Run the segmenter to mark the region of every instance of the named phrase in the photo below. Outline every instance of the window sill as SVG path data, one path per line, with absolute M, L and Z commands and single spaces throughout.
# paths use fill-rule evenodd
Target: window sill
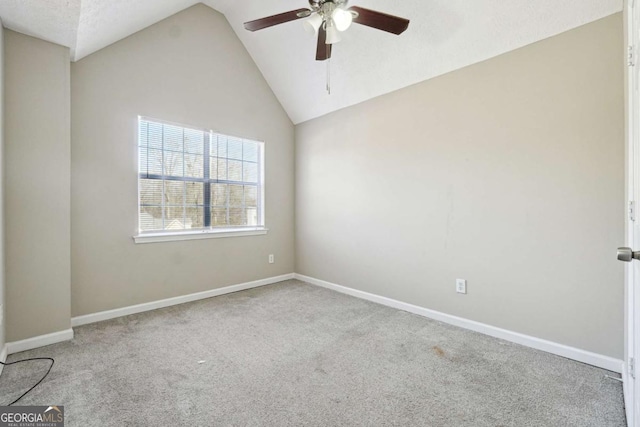
M 203 230 L 187 232 L 163 233 L 156 233 L 140 234 L 133 237 L 135 243 L 138 244 L 175 241 L 194 240 L 217 238 L 236 237 L 263 235 L 267 234 L 268 230 L 267 228 L 262 227 L 258 228 L 244 229 L 230 229 L 208 230 Z

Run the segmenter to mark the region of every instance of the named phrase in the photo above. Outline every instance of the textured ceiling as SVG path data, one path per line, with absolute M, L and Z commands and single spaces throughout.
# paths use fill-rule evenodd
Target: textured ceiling
M 354 24 L 343 36 L 343 40 L 334 46 L 331 64 L 331 95 L 326 94 L 327 63 L 315 61 L 315 38 L 304 31 L 300 20 L 252 33 L 243 29 L 242 22 L 306 6 L 306 0 L 207 0 L 201 2 L 224 13 L 294 123 L 299 123 L 483 60 L 557 34 L 622 10 L 622 0 L 351 0 L 350 4 L 377 10 L 411 19 L 410 27 L 403 35 L 397 36 Z M 70 47 L 73 59 L 77 60 L 198 2 L 194 0 L 0 0 L 0 16 L 7 28 Z
M 69 47 L 74 50 L 81 7 L 81 0 L 0 0 L 0 16 L 5 27 L 35 37 Z

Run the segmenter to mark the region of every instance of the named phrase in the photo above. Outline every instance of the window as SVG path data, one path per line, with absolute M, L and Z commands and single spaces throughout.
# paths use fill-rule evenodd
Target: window
M 209 233 L 264 229 L 263 195 L 264 143 L 225 135 L 206 130 L 198 129 L 140 117 L 138 142 L 139 150 L 139 237 L 145 234 L 171 234 Z

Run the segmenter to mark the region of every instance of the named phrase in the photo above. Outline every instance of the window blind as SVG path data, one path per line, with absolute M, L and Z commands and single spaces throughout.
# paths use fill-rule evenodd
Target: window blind
M 139 232 L 148 232 L 257 227 L 263 226 L 263 159 L 264 143 L 226 135 L 207 130 L 192 128 L 152 119 L 140 117 L 138 138 L 139 158 Z

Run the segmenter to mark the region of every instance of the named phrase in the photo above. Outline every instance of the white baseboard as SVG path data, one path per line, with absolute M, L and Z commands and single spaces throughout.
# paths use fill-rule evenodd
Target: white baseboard
M 296 273 L 294 278 L 308 283 L 401 310 L 487 335 L 564 357 L 588 364 L 618 373 L 622 373 L 623 361 L 618 359 L 542 339 L 503 329 L 489 325 L 425 308 L 377 295 L 346 287 Z
M 7 357 L 8 355 L 8 351 L 6 343 L 3 347 L 1 352 L 0 353 L 0 362 L 6 362 Z M 5 366 L 0 364 L 0 374 L 1 376 L 4 367 Z
M 225 287 L 156 301 L 99 312 L 91 314 L 78 316 L 71 319 L 71 325 L 74 327 L 129 315 L 153 310 L 213 297 L 258 287 L 292 279 L 294 278 L 294 273 L 283 275 Z
M 69 329 L 44 335 L 34 337 L 23 340 L 13 342 L 9 342 L 6 344 L 7 354 L 12 354 L 37 348 L 61 342 L 65 341 L 72 340 L 74 335 L 73 331 L 70 327 Z
M 315 285 L 425 317 L 470 330 L 585 363 L 622 374 L 623 361 L 618 359 L 511 331 L 474 321 L 388 298 L 295 273 L 283 275 L 182 296 L 75 317 L 70 320 L 73 327 L 180 304 L 263 286 L 294 278 Z M 0 360 L 6 360 L 7 355 L 73 339 L 73 329 L 62 331 L 14 342 L 7 343 L 0 354 Z M 0 364 L 0 374 L 2 369 Z

